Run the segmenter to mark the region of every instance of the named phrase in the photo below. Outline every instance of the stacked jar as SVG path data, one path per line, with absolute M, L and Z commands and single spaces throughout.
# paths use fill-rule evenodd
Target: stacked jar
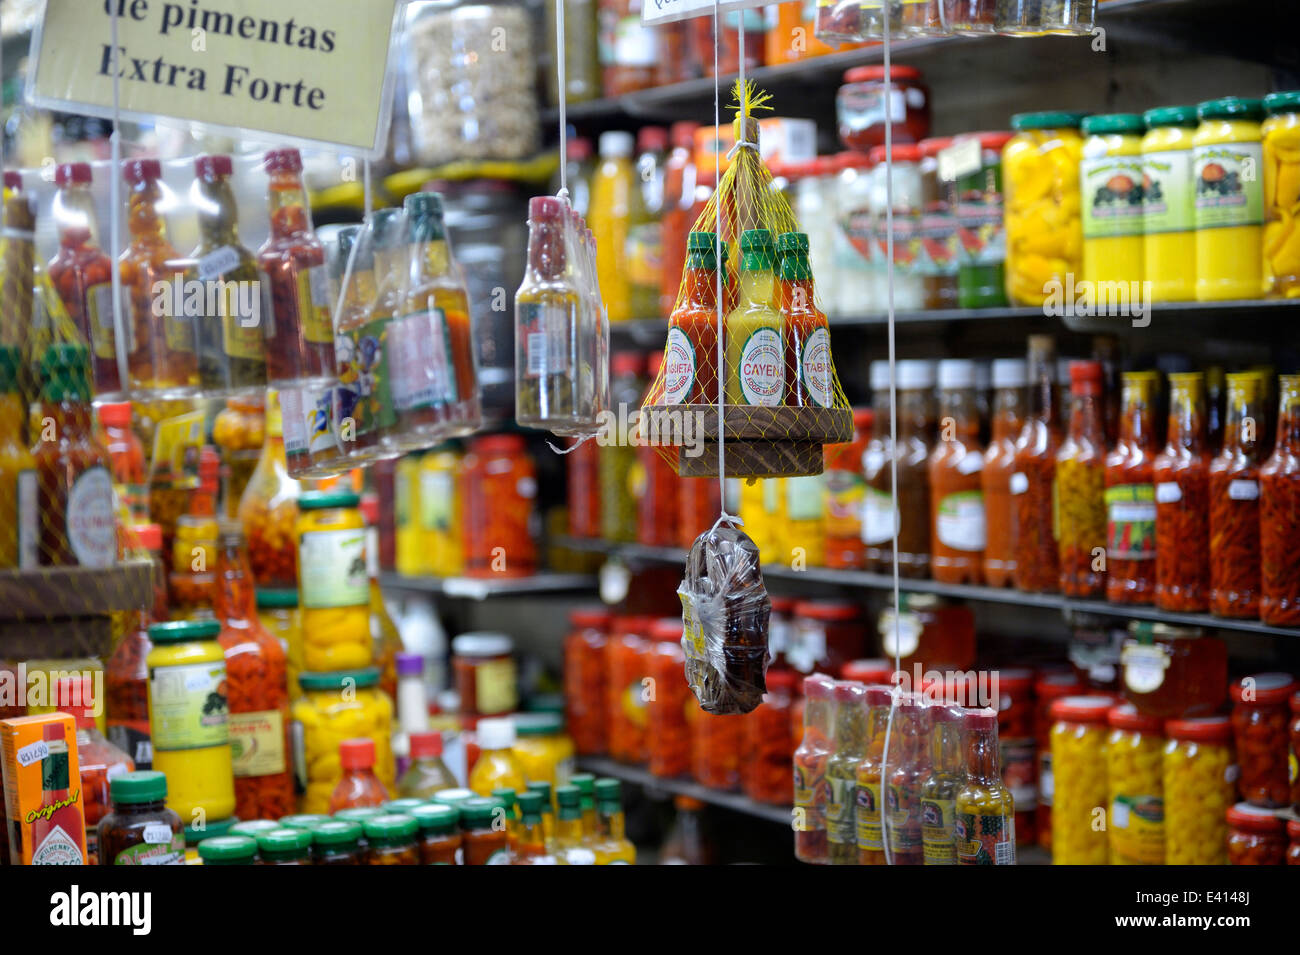
M 1194 300 L 1196 268 L 1195 199 L 1192 142 L 1198 120 L 1195 106 L 1175 106 L 1149 110 L 1142 116 L 1148 128 L 1141 142 L 1143 197 L 1143 253 L 1145 280 L 1149 283 L 1152 302 L 1177 302 Z
M 585 756 L 604 754 L 607 746 L 606 731 L 606 647 L 612 614 L 604 608 L 576 608 L 570 612 L 570 631 L 564 642 L 564 682 L 567 722 L 578 754 Z
M 1243 678 L 1231 684 L 1230 694 L 1234 703 L 1232 719 L 1239 768 L 1238 791 L 1242 799 L 1253 806 L 1269 809 L 1279 809 L 1291 804 L 1291 777 L 1295 770 L 1288 748 L 1290 740 L 1288 702 L 1297 690 L 1297 683 L 1286 673 L 1262 673 Z
M 1012 135 L 1006 132 L 982 132 L 955 137 L 954 144 L 973 138 L 978 142 L 979 159 L 958 172 L 956 182 L 956 227 L 958 239 L 957 306 L 964 309 L 1005 307 L 1007 303 L 1005 266 L 1006 242 L 1004 227 L 1002 152 Z
M 375 749 L 375 775 L 390 793 L 395 790 L 396 766 L 392 749 L 393 703 L 379 687 L 379 669 L 375 667 L 324 672 L 302 672 L 299 678 L 302 694 L 291 707 L 291 718 L 298 726 L 302 741 L 301 749 L 294 757 L 302 762 L 295 769 L 306 785 L 301 808 L 308 813 L 326 813 L 329 808 L 331 795 L 341 778 L 340 744 L 346 740 L 365 738 L 373 740 Z
M 535 466 L 522 437 L 516 433 L 476 437 L 464 462 L 460 499 L 463 503 L 462 539 L 466 574 L 471 577 L 488 578 L 531 576 L 535 571 L 537 560 L 535 540 L 537 482 Z
M 1165 849 L 1163 782 L 1163 752 L 1165 744 L 1162 720 L 1142 715 L 1131 703 L 1111 708 L 1107 717 L 1111 730 L 1107 743 L 1106 762 L 1109 796 L 1107 825 L 1111 863 L 1118 865 L 1156 865 L 1164 863 Z
M 1238 773 L 1232 746 L 1233 730 L 1228 717 L 1214 717 L 1169 720 L 1165 728 L 1168 739 L 1163 756 L 1163 778 L 1166 831 L 1166 865 L 1221 865 L 1226 863 L 1227 813 L 1233 802 L 1234 784 Z
M 1197 108 L 1200 123 L 1193 137 L 1197 281 L 1196 300 L 1201 301 L 1261 298 L 1266 288 L 1263 260 L 1263 226 L 1264 220 L 1263 179 L 1257 172 L 1263 162 L 1261 135 L 1263 108 L 1261 100 L 1228 97 L 1201 103 Z
M 1106 744 L 1108 713 L 1113 704 L 1112 698 L 1099 696 L 1072 696 L 1059 699 L 1051 705 L 1052 801 L 1051 823 L 1052 829 L 1051 841 L 1053 864 L 1107 864 L 1108 849 L 1106 828 L 1095 824 L 1097 810 L 1104 813 L 1108 797 L 1107 785 Z
M 655 621 L 651 628 L 652 645 L 647 658 L 647 673 L 655 692 L 646 704 L 648 769 L 653 775 L 668 778 L 686 775 L 691 767 L 691 739 L 690 722 L 696 703 L 684 675 L 685 657 L 680 643 L 684 625 L 679 617 Z
M 1300 128 L 1300 91 L 1271 93 L 1263 102 L 1267 118 L 1262 127 L 1264 171 L 1265 254 L 1264 269 L 1270 281 L 1268 295 L 1277 298 L 1300 298 L 1300 232 L 1294 224 L 1300 212 Z
M 630 763 L 644 763 L 647 756 L 646 742 L 647 700 L 645 683 L 650 646 L 649 635 L 654 618 L 631 616 L 615 619 L 611 637 L 606 648 L 606 714 L 608 738 L 608 753 L 611 758 Z

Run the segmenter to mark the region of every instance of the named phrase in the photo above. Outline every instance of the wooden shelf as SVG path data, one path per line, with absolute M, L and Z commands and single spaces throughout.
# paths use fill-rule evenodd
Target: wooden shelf
M 553 594 L 596 590 L 597 579 L 594 575 L 543 572 L 528 577 L 483 579 L 466 577 L 439 578 L 435 577 L 414 577 L 391 573 L 380 574 L 381 587 L 391 590 L 481 601 L 491 597 L 506 597 Z
M 109 568 L 60 567 L 0 571 L 0 656 L 15 659 L 105 656 L 111 649 L 111 613 L 149 607 L 153 601 L 152 563 L 148 561 L 128 561 Z

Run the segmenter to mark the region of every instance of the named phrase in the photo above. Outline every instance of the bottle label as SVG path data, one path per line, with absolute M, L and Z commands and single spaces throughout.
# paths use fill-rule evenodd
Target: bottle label
M 1001 737 L 998 742 L 1003 782 L 1012 794 L 1016 812 L 1032 811 L 1038 805 L 1038 770 L 1035 760 L 1036 740 L 1032 738 Z
M 813 330 L 802 344 L 797 361 L 805 393 L 816 404 L 825 408 L 832 407 L 834 399 L 833 380 L 833 367 L 830 348 L 830 336 L 828 328 L 820 327 Z
M 38 504 L 38 487 L 37 472 L 31 468 L 16 473 L 16 512 L 12 517 L 17 530 L 18 548 L 18 565 L 20 569 L 28 569 L 36 567 L 39 562 L 40 515 Z
M 738 373 L 744 403 L 760 406 L 777 406 L 781 404 L 784 379 L 784 364 L 781 333 L 776 329 L 764 326 L 753 331 L 743 345 Z
M 850 83 L 839 90 L 837 109 L 840 125 L 853 134 L 889 123 L 898 125 L 906 120 L 907 104 L 903 89 L 891 88 L 887 100 L 883 89 L 862 87 Z
M 1235 479 L 1229 482 L 1228 495 L 1231 500 L 1238 501 L 1253 501 L 1259 498 L 1259 485 L 1257 481 L 1251 480 Z
M 298 300 L 304 337 L 308 342 L 324 344 L 334 342 L 333 313 L 333 303 L 326 269 L 322 264 L 298 270 Z
M 484 661 L 475 667 L 475 679 L 476 709 L 479 713 L 488 714 L 508 713 L 513 711 L 517 702 L 516 689 L 516 676 L 514 662 L 510 659 Z
M 243 292 L 241 287 L 246 283 L 239 281 L 224 282 L 218 278 L 213 278 L 218 282 L 217 291 L 220 298 L 217 315 L 204 315 L 202 320 L 221 320 L 223 333 L 223 349 L 229 358 L 265 361 L 265 349 L 261 289 L 257 298 Z M 267 288 L 269 284 L 264 274 L 258 272 L 260 288 Z M 228 251 L 223 249 L 204 258 Z
M 145 827 L 145 842 L 119 852 L 113 861 L 113 865 L 185 865 L 185 845 L 183 832 L 173 833 L 171 826 L 161 825 Z M 151 839 L 154 830 L 158 831 L 158 835 Z
M 883 851 L 883 833 L 881 820 L 880 783 L 862 784 L 860 781 L 856 787 L 856 810 L 855 815 L 856 823 L 857 843 L 859 850 L 876 851 Z
M 662 234 L 660 225 L 656 222 L 633 225 L 628 230 L 625 244 L 626 256 L 626 275 L 630 285 L 645 288 L 653 288 L 657 294 L 662 272 Z
M 916 804 L 910 801 L 907 794 L 899 786 L 891 784 L 887 790 L 890 838 L 890 845 L 895 850 L 913 849 L 922 845 L 920 827 L 914 824 L 913 813 L 918 810 Z
M 287 765 L 286 761 L 284 716 L 278 709 L 229 715 L 229 729 L 232 747 L 232 765 L 234 777 L 247 777 L 271 775 L 285 772 Z
M 1121 652 L 1121 660 L 1124 670 L 1124 683 L 1129 690 L 1137 694 L 1151 694 L 1162 686 L 1171 661 L 1169 654 L 1162 646 L 1127 642 Z
M 99 283 L 86 291 L 86 302 L 94 355 L 100 359 L 115 360 L 117 356 L 115 319 L 112 304 L 112 282 Z M 124 286 L 122 311 L 127 339 L 126 351 L 130 354 L 135 351 L 134 324 L 130 319 L 130 312 L 126 303 L 126 289 Z
M 335 392 L 341 395 L 353 395 L 347 388 L 294 388 L 282 388 L 279 393 L 282 416 L 282 430 L 286 454 L 293 455 L 308 453 L 312 455 L 332 453 L 338 451 L 333 428 Z M 340 410 L 350 410 L 354 421 L 357 412 L 354 406 L 342 401 Z M 357 434 L 365 433 L 357 426 Z
M 894 506 L 891 495 L 871 487 L 866 487 L 863 501 L 862 530 L 862 541 L 868 545 L 876 545 L 888 542 L 897 535 L 900 521 L 898 509 Z
M 865 481 L 857 471 L 837 470 L 826 470 L 824 484 L 826 532 L 827 537 L 861 539 L 862 529 L 862 515 L 866 489 Z
M 957 861 L 954 829 L 955 825 L 955 802 L 951 799 L 923 799 L 921 803 L 921 813 L 924 865 L 955 865 Z
M 694 385 L 696 372 L 696 358 L 694 346 L 684 331 L 674 326 L 669 329 L 662 363 L 664 387 L 664 404 L 685 403 Z
M 342 332 L 335 339 L 335 351 L 339 382 L 339 422 L 352 418 L 355 436 L 370 435 L 391 427 L 396 423 L 393 371 L 390 360 L 394 352 L 390 338 L 394 324 L 386 319 L 379 319 Z M 286 445 L 288 441 L 288 427 L 286 423 Z
M 957 234 L 960 259 L 965 263 L 977 265 L 996 265 L 1005 262 L 1005 236 L 1003 230 L 1003 201 L 1000 193 L 990 192 L 982 195 L 979 199 L 971 198 L 960 201 L 957 206 Z
M 1125 484 L 1106 488 L 1104 495 L 1108 513 L 1107 557 L 1111 559 L 1134 560 L 1155 560 L 1156 493 L 1152 484 Z
M 560 306 L 531 303 L 517 304 L 519 324 L 519 339 L 524 345 L 525 374 L 526 378 L 539 378 L 554 374 L 566 374 L 569 368 L 568 347 L 570 327 L 570 311 Z
M 107 469 L 101 466 L 94 466 L 77 475 L 68 493 L 66 513 L 66 531 L 69 545 L 79 565 L 87 567 L 105 567 L 114 563 L 117 556 L 116 510 L 111 477 Z
M 1082 197 L 1082 227 L 1085 238 L 1141 236 L 1143 228 L 1143 164 L 1140 156 L 1122 157 L 1102 156 L 1082 159 L 1080 169 Z
M 446 317 L 443 310 L 435 308 L 393 320 L 389 328 L 387 345 L 388 359 L 391 370 L 391 392 L 397 411 L 405 411 L 440 406 L 456 401 L 455 376 Z
M 825 810 L 827 794 L 824 772 L 824 761 L 820 771 L 802 764 L 796 760 L 794 767 L 794 807 L 803 810 L 803 823 L 801 831 L 816 831 L 824 829 L 826 824 Z
M 1143 211 L 1144 233 L 1149 234 L 1188 232 L 1195 228 L 1195 198 L 1193 188 L 1193 156 L 1191 149 L 1154 152 L 1142 155 L 1143 187 Z
M 984 500 L 982 491 L 971 490 L 946 495 L 940 501 L 937 509 L 935 530 L 939 541 L 950 549 L 967 552 L 982 552 L 986 545 L 986 529 Z
M 1263 177 L 1262 144 L 1243 142 L 1198 146 L 1193 149 L 1195 193 L 1195 226 L 1197 230 L 1213 228 L 1260 225 L 1264 222 L 1262 182 Z
M 224 661 L 155 667 L 150 670 L 150 690 L 149 699 L 153 748 L 159 752 L 228 745 L 230 740 L 226 684 L 226 667 Z
M 80 844 L 62 826 L 55 824 L 49 831 L 43 841 L 33 849 L 31 865 L 81 865 L 85 863 Z
M 312 531 L 301 534 L 299 553 L 299 566 L 302 607 L 310 609 L 356 606 L 367 606 L 369 602 L 369 581 L 365 558 L 365 537 L 363 529 Z
M 1160 504 L 1175 503 L 1181 501 L 1183 496 L 1180 485 L 1175 481 L 1169 482 L 1161 482 L 1155 486 L 1156 503 Z
M 1160 795 L 1142 794 L 1138 795 L 1117 795 L 1111 802 L 1108 828 L 1112 850 L 1116 856 L 1134 864 L 1163 864 L 1165 857 L 1165 826 L 1164 801 Z
M 639 16 L 630 16 L 619 19 L 614 31 L 612 51 L 613 64 L 622 67 L 647 68 L 655 66 L 658 58 L 656 32 L 641 24 Z
M 451 530 L 453 517 L 454 505 L 455 477 L 451 471 L 439 471 L 421 470 L 419 474 L 419 522 L 422 530 L 446 533 Z
M 856 784 L 853 778 L 827 777 L 826 819 L 827 841 L 838 844 L 853 845 L 856 841 L 855 805 L 856 801 Z
M 964 865 L 1014 865 L 1016 861 L 1014 816 L 999 814 L 970 813 L 956 813 L 955 835 L 958 863 Z
M 957 269 L 958 238 L 955 226 L 955 217 L 945 202 L 942 208 L 928 209 L 923 212 L 920 223 L 921 265 L 924 274 L 931 276 L 955 276 Z

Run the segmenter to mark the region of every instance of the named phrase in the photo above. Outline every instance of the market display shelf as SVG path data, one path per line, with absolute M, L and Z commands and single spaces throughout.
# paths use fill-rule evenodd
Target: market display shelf
M 57 567 L 0 571 L 0 658 L 22 659 L 37 657 L 65 659 L 86 656 L 105 656 L 111 649 L 111 613 L 148 607 L 153 602 L 152 563 L 148 561 L 128 561 L 107 568 Z
M 642 767 L 631 766 L 604 757 L 580 757 L 576 763 L 581 770 L 601 776 L 613 777 L 644 788 L 693 798 L 705 803 L 787 826 L 792 823 L 792 809 L 757 802 L 741 794 L 707 787 L 688 779 L 666 779 L 654 775 Z
M 1009 588 L 944 583 L 928 579 L 902 579 L 898 582 L 902 591 L 933 594 L 975 602 L 1004 604 L 1069 613 L 1084 613 L 1155 621 L 1180 626 L 1300 638 L 1300 628 L 1271 626 L 1257 620 L 1224 618 L 1205 613 L 1180 613 L 1163 611 L 1152 606 L 1117 604 L 1102 600 L 1068 598 L 1058 594 L 1028 593 Z M 806 582 L 839 587 L 890 591 L 893 587 L 892 575 L 814 567 L 798 570 L 782 565 L 763 566 L 764 577 L 774 580 Z M 686 556 L 684 550 L 605 541 L 597 539 L 563 538 L 563 546 L 572 550 L 604 553 L 628 561 L 683 564 Z
M 545 572 L 526 577 L 484 579 L 464 577 L 449 577 L 409 576 L 393 573 L 380 574 L 381 587 L 391 590 L 413 592 L 482 601 L 488 598 L 568 593 L 594 590 L 598 584 L 595 575 Z

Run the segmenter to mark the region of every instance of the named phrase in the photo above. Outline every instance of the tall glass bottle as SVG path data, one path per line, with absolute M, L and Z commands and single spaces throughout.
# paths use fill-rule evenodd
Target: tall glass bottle
M 1057 449 L 1061 440 L 1055 369 L 1056 353 L 1054 341 L 1047 335 L 1032 335 L 1029 340 L 1028 366 L 1029 396 L 1027 416 L 1015 446 L 1014 469 L 1009 482 L 1015 520 L 1015 584 L 1018 589 L 1030 592 L 1053 592 L 1059 588 L 1059 560 L 1055 528 L 1055 466 Z
M 90 189 L 92 174 L 88 162 L 58 165 L 54 176 L 58 191 L 52 210 L 59 236 L 59 249 L 48 265 L 48 273 L 69 316 L 77 326 L 92 355 L 92 378 L 97 398 L 106 399 L 121 391 L 116 351 L 116 338 L 112 305 L 112 262 L 98 245 L 94 203 Z
M 1300 623 L 1300 576 L 1293 552 L 1294 542 L 1300 534 L 1300 376 L 1284 375 L 1279 378 L 1279 413 L 1274 453 L 1259 470 L 1261 527 L 1261 586 L 1260 609 L 1262 622 L 1273 626 L 1293 626 Z M 1295 726 L 1293 722 L 1293 744 L 1295 739 Z
M 1165 448 L 1155 459 L 1153 469 L 1156 506 L 1156 572 L 1155 602 L 1160 609 L 1177 612 L 1206 612 L 1209 599 L 1209 460 L 1206 399 L 1203 374 L 1198 372 L 1170 374 L 1170 405 Z
M 127 217 L 129 244 L 117 262 L 127 303 L 128 370 L 131 390 L 154 392 L 158 398 L 184 397 L 193 394 L 199 384 L 193 320 L 174 304 L 178 296 L 171 296 L 172 307 L 160 309 L 154 307 L 157 296 L 154 288 L 160 281 L 174 284 L 185 279 L 177 252 L 168 241 L 161 208 L 168 196 L 162 183 L 161 163 L 153 159 L 136 159 L 123 163 L 124 178 L 128 186 Z
M 966 782 L 956 795 L 955 839 L 958 865 L 1015 865 L 1014 799 L 1001 778 L 997 737 L 997 715 L 992 709 L 967 710 L 963 719 L 966 742 Z
M 660 221 L 663 212 L 665 152 L 668 144 L 667 130 L 658 126 L 642 126 L 637 137 L 636 181 L 639 188 L 629 216 L 626 252 L 626 265 L 632 317 L 660 317 L 659 296 L 663 263 L 662 231 Z
M 780 280 L 777 298 L 783 319 L 785 340 L 784 363 L 789 392 L 786 403 L 800 407 L 816 407 L 829 408 L 834 405 L 834 367 L 831 355 L 829 326 L 826 317 L 816 306 L 812 272 L 809 263 L 808 236 L 803 233 L 785 233 L 777 238 Z
M 1071 393 L 1069 430 L 1057 453 L 1056 468 L 1057 525 L 1061 591 L 1067 595 L 1079 597 L 1100 596 L 1106 591 L 1106 568 L 1105 437 L 1101 404 L 1103 369 L 1098 361 L 1075 361 L 1070 364 Z
M 1122 401 L 1117 444 L 1106 460 L 1107 554 L 1108 569 L 1106 594 L 1108 601 L 1120 603 L 1152 603 L 1156 587 L 1156 502 L 1153 472 L 1158 449 L 1156 431 L 1156 402 L 1159 379 L 1158 372 L 1125 372 L 1122 377 Z
M 270 235 L 258 252 L 258 263 L 271 287 L 269 300 L 273 314 L 262 318 L 267 327 L 266 344 L 267 378 L 271 385 L 311 379 L 330 379 L 334 377 L 333 318 L 334 303 L 326 273 L 324 246 L 315 236 L 302 178 L 302 160 L 298 149 L 276 149 L 265 153 L 263 167 L 269 176 L 268 195 Z
M 663 404 L 697 404 L 714 403 L 718 400 L 717 349 L 717 253 L 716 232 L 691 232 L 688 237 L 684 280 L 685 296 L 681 304 L 671 312 L 663 370 Z
M 15 346 L 4 345 L 0 347 L 0 569 L 28 568 L 36 565 L 40 515 L 37 506 L 37 482 L 34 458 L 24 437 L 25 413 L 19 387 L 19 373 L 22 363 L 21 351 Z
M 624 131 L 608 131 L 601 134 L 598 144 L 599 160 L 592 184 L 589 223 L 592 230 L 600 239 L 596 252 L 597 283 L 602 293 L 611 322 L 632 319 L 631 285 L 627 271 L 626 252 L 629 229 L 635 208 L 641 203 L 641 197 L 632 160 L 635 142 L 632 134 Z
M 826 800 L 826 825 L 829 863 L 833 865 L 858 865 L 858 854 L 856 822 L 857 790 L 857 768 L 867 749 L 867 723 L 866 688 L 862 684 L 841 680 L 834 687 L 835 706 L 834 751 L 826 762 L 827 795 Z
M 336 325 L 335 352 L 338 393 L 337 413 L 340 421 L 350 421 L 351 425 L 340 449 L 360 463 L 388 456 L 381 446 L 381 436 L 396 424 L 396 416 L 391 391 L 391 374 L 386 343 L 389 325 L 388 318 L 375 314 L 378 291 L 376 276 L 376 262 L 383 259 L 389 267 L 395 263 L 396 255 L 376 251 L 380 236 L 389 236 L 396 228 L 391 224 L 398 214 L 394 210 L 378 210 L 372 218 L 376 241 L 367 241 L 360 226 L 348 226 L 339 231 L 331 270 L 342 290 L 342 302 Z
M 930 497 L 931 572 L 935 579 L 947 583 L 981 583 L 987 528 L 981 473 L 984 465 L 984 450 L 979 440 L 980 418 L 976 404 L 975 363 L 961 358 L 939 362 L 940 402 L 938 436 L 928 462 Z
M 919 360 L 905 360 L 896 363 L 898 457 L 896 465 L 898 483 L 897 494 L 897 509 L 893 514 L 893 526 L 897 536 L 897 557 L 900 575 L 906 578 L 924 578 L 930 575 L 930 497 L 928 463 L 930 448 L 935 436 L 935 424 L 932 395 L 935 382 L 932 362 Z M 878 492 L 889 495 L 891 472 L 887 462 L 872 480 L 872 485 Z M 889 568 L 893 560 L 893 551 L 887 535 L 881 546 L 883 567 Z M 886 408 L 885 436 L 888 442 L 888 412 Z
M 1211 461 L 1209 473 L 1210 554 L 1210 609 L 1215 615 L 1238 618 L 1252 618 L 1258 615 L 1261 578 L 1260 563 L 1260 516 L 1258 471 L 1264 452 L 1263 403 L 1264 380 L 1258 372 L 1227 374 L 1228 396 L 1222 451 Z
M 255 257 L 240 241 L 238 233 L 238 208 L 230 181 L 234 168 L 230 156 L 209 155 L 196 158 L 196 203 L 200 240 L 191 257 L 196 260 L 195 277 L 204 285 L 203 306 L 195 316 L 200 388 L 207 397 L 226 397 L 237 394 L 261 392 L 267 384 L 265 325 L 272 318 L 261 314 L 260 274 Z
M 899 701 L 894 712 L 892 729 L 897 741 L 891 736 L 889 749 L 885 761 L 885 802 L 883 810 L 885 821 L 884 834 L 890 853 L 888 861 L 894 865 L 923 865 L 921 786 L 930 773 L 930 719 L 928 710 L 919 696 L 904 695 Z
M 985 584 L 996 587 L 1006 587 L 1012 583 L 1016 570 L 1014 499 L 1011 492 L 1011 482 L 1015 469 L 1016 441 L 1024 426 L 1025 407 L 1026 365 L 1022 359 L 1000 359 L 993 362 L 992 381 L 995 391 L 992 410 L 992 431 L 981 474 L 981 486 L 984 496 L 986 524 L 986 542 L 983 565 Z
M 468 296 L 460 271 L 454 263 L 444 221 L 442 197 L 437 193 L 423 192 L 407 196 L 403 204 L 407 215 L 411 260 L 411 280 L 405 316 L 395 325 L 396 338 L 389 341 L 403 356 L 403 368 L 416 358 L 414 381 L 407 374 L 395 377 L 397 410 L 403 431 L 426 435 L 463 435 L 476 431 L 482 421 L 474 340 Z
M 621 799 L 621 782 L 617 779 L 602 778 L 595 781 L 598 838 L 597 843 L 597 864 L 635 864 L 636 852 L 634 845 L 626 838 L 624 816 Z
M 960 706 L 940 705 L 930 709 L 932 730 L 930 736 L 931 772 L 921 785 L 921 803 L 923 856 L 925 865 L 957 865 L 957 850 L 955 838 L 956 795 L 966 782 L 962 732 L 964 712 Z
M 725 395 L 727 405 L 780 406 L 785 400 L 787 376 L 782 331 L 782 315 L 775 309 L 774 248 L 771 233 L 765 229 L 754 229 L 743 232 L 740 242 L 742 257 L 739 279 L 739 302 L 726 318 L 725 373 Z
M 826 777 L 827 762 L 834 749 L 834 682 L 827 677 L 816 673 L 804 680 L 804 700 L 803 737 L 794 754 L 795 856 L 804 863 L 829 864 L 826 810 L 828 784 Z

